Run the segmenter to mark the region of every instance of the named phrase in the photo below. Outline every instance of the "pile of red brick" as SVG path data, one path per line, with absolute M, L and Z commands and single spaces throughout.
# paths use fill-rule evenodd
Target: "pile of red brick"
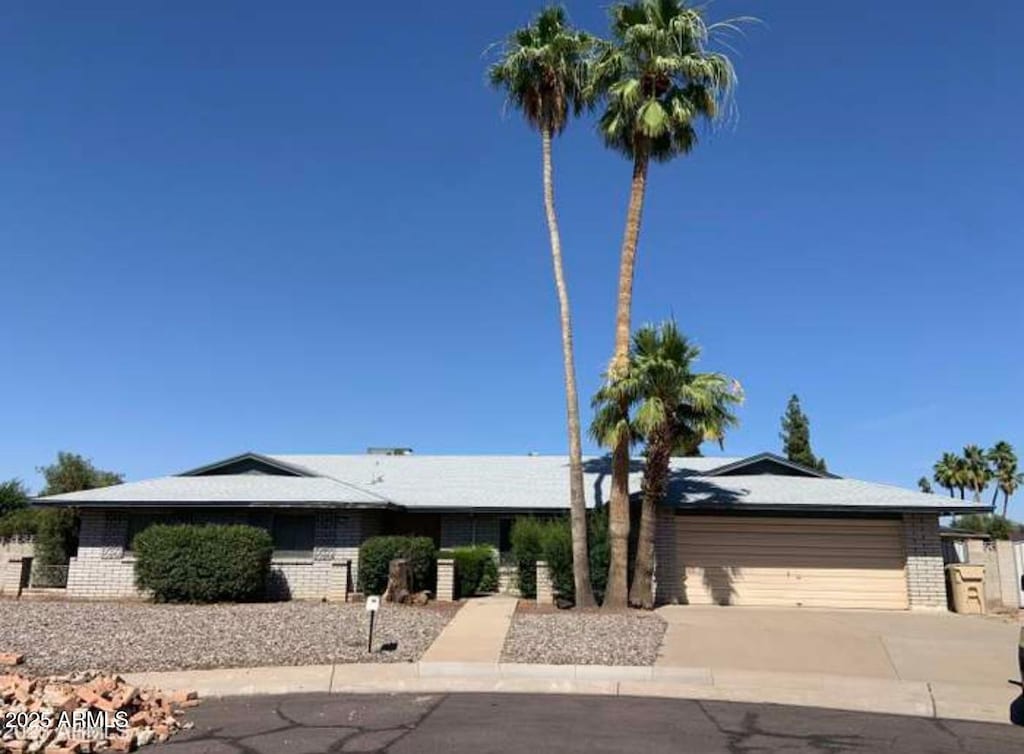
M 164 742 L 178 730 L 192 728 L 192 723 L 181 721 L 181 711 L 198 704 L 196 693 L 183 691 L 167 693 L 154 689 L 136 688 L 118 676 L 90 671 L 83 673 L 35 678 L 18 673 L 0 674 L 0 747 L 0 751 L 21 754 L 90 754 L 94 752 L 128 752 L 152 742 Z

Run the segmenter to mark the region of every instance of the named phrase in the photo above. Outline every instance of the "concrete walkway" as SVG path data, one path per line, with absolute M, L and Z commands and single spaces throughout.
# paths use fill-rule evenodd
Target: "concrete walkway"
M 498 663 L 517 603 L 516 598 L 500 595 L 468 600 L 459 610 L 422 657 L 421 663 Z

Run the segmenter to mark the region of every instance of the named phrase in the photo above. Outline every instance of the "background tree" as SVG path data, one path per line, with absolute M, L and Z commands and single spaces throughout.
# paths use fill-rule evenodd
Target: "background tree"
M 1005 441 L 998 441 L 987 453 L 987 458 L 991 464 L 995 482 L 993 493 L 992 504 L 996 504 L 999 492 L 1003 493 L 1002 517 L 1007 517 L 1009 499 L 1024 482 L 1024 474 L 1018 472 L 1018 458 L 1012 445 Z
M 958 455 L 955 458 L 953 478 L 954 483 L 959 493 L 959 499 L 965 500 L 965 492 L 970 480 L 970 470 L 966 459 Z
M 20 479 L 12 479 L 7 481 L 0 483 L 0 517 L 15 510 L 21 509 L 27 506 L 29 498 L 29 492 Z
M 569 446 L 569 468 L 575 598 L 577 606 L 593 606 L 594 599 L 590 576 L 587 540 L 587 523 L 582 464 L 581 435 L 569 298 L 563 267 L 561 244 L 554 199 L 552 156 L 552 137 L 563 133 L 571 114 L 579 114 L 585 104 L 584 92 L 586 61 L 594 45 L 593 37 L 570 28 L 563 8 L 549 7 L 542 11 L 531 25 L 516 30 L 505 43 L 498 62 L 489 69 L 490 83 L 506 92 L 508 100 L 541 135 L 543 195 L 560 317 Z
M 782 419 L 782 431 L 780 436 L 783 441 L 783 451 L 789 460 L 820 471 L 826 471 L 826 464 L 823 458 L 816 457 L 811 448 L 809 421 L 806 415 L 802 410 L 798 396 L 794 394 L 788 401 L 786 411 Z
M 931 484 L 928 478 L 923 476 L 918 479 L 917 483 L 919 488 L 921 492 L 929 494 L 933 493 L 933 489 Z
M 39 496 L 55 495 L 104 487 L 122 483 L 123 475 L 113 472 L 97 469 L 90 460 L 78 454 L 62 451 L 58 453 L 56 463 L 36 469 L 44 476 L 45 484 Z
M 632 163 L 631 187 L 621 251 L 617 299 L 614 353 L 607 373 L 608 395 L 615 393 L 614 382 L 628 377 L 634 271 L 650 160 L 665 162 L 691 151 L 697 141 L 697 123 L 717 119 L 733 88 L 736 76 L 728 56 L 709 50 L 712 34 L 717 30 L 736 28 L 730 23 L 710 25 L 704 20 L 702 8 L 689 7 L 679 0 L 641 0 L 613 6 L 611 10 L 612 42 L 603 46 L 593 68 L 592 92 L 606 104 L 598 126 L 607 146 L 624 154 Z M 610 563 L 604 605 L 610 608 L 624 607 L 627 600 L 629 516 L 629 433 L 620 433 L 613 449 L 612 484 L 609 512 Z M 627 413 L 627 407 L 620 405 L 620 413 Z
M 948 490 L 950 497 L 954 497 L 954 490 L 957 486 L 958 465 L 959 459 L 955 453 L 947 452 L 933 465 L 933 479 L 935 483 Z
M 618 433 L 628 431 L 631 441 L 643 442 L 645 459 L 642 487 L 642 500 L 634 574 L 629 593 L 629 605 L 650 609 L 654 602 L 653 585 L 654 547 L 657 507 L 664 499 L 669 481 L 671 456 L 683 437 L 689 442 L 698 437 L 722 442 L 727 429 L 738 424 L 733 410 L 743 399 L 738 382 L 718 373 L 694 373 L 691 368 L 701 350 L 685 338 L 672 320 L 657 327 L 649 325 L 641 328 L 634 336 L 630 356 L 630 368 L 626 378 L 605 386 L 595 398 L 596 414 L 590 433 L 607 444 L 618 437 Z M 620 413 L 623 403 L 635 409 L 633 416 Z
M 992 478 L 992 472 L 984 450 L 977 445 L 972 444 L 964 447 L 963 452 L 963 477 L 962 484 L 973 492 L 974 502 L 980 502 L 984 491 Z

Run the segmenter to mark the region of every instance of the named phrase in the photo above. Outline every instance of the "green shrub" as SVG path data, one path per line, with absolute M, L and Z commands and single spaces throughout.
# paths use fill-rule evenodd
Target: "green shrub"
M 391 560 L 401 558 L 408 560 L 411 574 L 413 591 L 419 591 L 433 587 L 435 582 L 437 553 L 432 539 L 428 537 L 382 536 L 365 540 L 359 550 L 358 581 L 360 590 L 365 594 L 383 594 L 387 586 L 389 564 Z
M 498 584 L 497 554 L 493 546 L 484 544 L 459 547 L 444 551 L 438 554 L 439 558 L 444 557 L 451 558 L 455 561 L 457 593 L 459 597 L 470 597 L 480 592 L 491 592 L 496 591 Z
M 511 534 L 513 555 L 519 578 L 520 590 L 524 598 L 536 598 L 536 562 L 541 559 L 548 563 L 553 589 L 557 596 L 570 601 L 575 599 L 572 546 L 571 524 L 568 516 L 550 519 L 522 518 L 515 521 Z M 588 538 L 591 578 L 596 597 L 600 601 L 604 595 L 610 554 L 609 547 L 607 505 L 597 510 L 588 512 Z
M 6 539 L 18 536 L 34 536 L 38 531 L 40 509 L 30 508 L 22 508 L 11 511 L 0 517 L 0 539 Z
M 155 600 L 161 602 L 188 602 L 249 601 L 263 597 L 268 575 L 273 546 L 270 534 L 262 528 L 240 525 L 171 525 L 157 524 L 147 528 L 134 537 L 133 548 L 136 555 L 135 578 L 138 588 L 151 591 Z
M 68 565 L 71 556 L 77 549 L 79 519 L 75 510 L 66 508 L 50 508 L 38 510 L 34 547 L 34 557 L 42 565 Z
M 524 517 L 515 520 L 510 533 L 510 537 L 513 556 L 517 571 L 519 588 L 522 597 L 532 599 L 536 597 L 536 561 L 542 558 L 542 541 L 544 522 L 538 518 Z
M 541 537 L 542 559 L 547 562 L 555 596 L 573 601 L 575 594 L 571 529 L 570 520 L 565 517 L 547 522 L 543 527 Z

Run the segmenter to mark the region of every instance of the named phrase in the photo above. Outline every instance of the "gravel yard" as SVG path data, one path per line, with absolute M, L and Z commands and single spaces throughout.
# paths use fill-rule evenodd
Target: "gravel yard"
M 456 607 L 430 605 L 425 607 L 383 605 L 378 615 L 374 636 L 375 649 L 393 642 L 398 646 L 387 651 L 366 652 L 368 617 L 362 604 L 332 604 L 293 602 L 206 606 L 105 602 L 25 601 L 0 600 L 0 650 L 25 654 L 25 669 L 39 673 L 58 673 L 95 668 L 124 672 L 229 667 L 318 664 L 337 662 L 407 662 L 417 660 L 454 614 Z
M 520 609 L 515 615 L 502 652 L 502 662 L 595 665 L 652 665 L 656 659 L 666 625 L 661 617 L 649 613 L 629 612 L 609 614 L 592 611 L 571 610 L 552 612 L 533 612 Z

